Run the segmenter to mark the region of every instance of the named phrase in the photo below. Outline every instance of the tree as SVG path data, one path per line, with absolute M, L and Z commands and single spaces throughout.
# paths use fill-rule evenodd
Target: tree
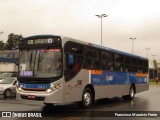
M 5 45 L 3 41 L 0 41 L 0 50 L 4 50 L 4 47 Z
M 12 50 L 12 48 L 16 48 L 14 47 L 18 46 L 20 40 L 23 38 L 22 35 L 17 35 L 13 33 L 12 33 L 8 35 L 8 39 L 6 43 L 5 48 L 7 50 Z

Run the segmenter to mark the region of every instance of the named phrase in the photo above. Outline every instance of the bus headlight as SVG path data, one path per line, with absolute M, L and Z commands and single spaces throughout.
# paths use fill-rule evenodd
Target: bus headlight
M 53 91 L 51 89 L 46 89 L 48 90 L 45 92 L 50 93 Z
M 60 84 L 54 85 L 52 82 L 51 85 L 50 89 L 46 89 L 48 90 L 45 92 L 50 93 L 56 90 L 61 88 L 62 86 L 62 84 Z
M 19 92 L 23 92 L 24 91 L 21 87 L 17 87 L 17 88 Z
M 48 93 L 52 93 L 51 92 L 55 91 L 55 86 L 52 82 L 49 90 L 48 88 L 46 92 Z

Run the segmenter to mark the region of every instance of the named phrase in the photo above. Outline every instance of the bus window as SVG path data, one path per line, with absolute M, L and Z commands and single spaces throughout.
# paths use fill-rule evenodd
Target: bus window
M 103 52 L 102 53 L 102 69 L 106 70 L 113 71 L 113 54 L 107 51 Z
M 143 62 L 141 59 L 138 59 L 138 66 L 142 66 Z
M 142 69 L 143 73 L 148 73 L 148 60 L 142 60 L 142 67 L 143 65 Z
M 138 71 L 137 64 L 137 58 L 132 58 L 132 64 L 131 62 L 132 66 L 132 72 L 137 72 Z
M 124 68 L 125 70 L 123 71 L 130 72 L 131 70 L 131 57 L 125 56 L 124 59 Z
M 66 67 L 65 79 L 67 80 L 67 81 L 71 79 L 80 71 L 82 63 L 82 56 L 78 55 L 71 54 L 67 54 L 66 58 L 67 56 L 66 61 L 67 59 L 66 64 L 67 69 Z
M 101 63 L 100 60 L 100 52 L 99 51 L 94 49 L 86 48 L 85 51 L 85 66 L 84 67 L 88 69 L 100 69 L 101 68 L 101 64 L 99 63 Z
M 114 63 L 115 71 L 124 71 L 124 57 L 123 56 L 118 54 L 114 54 Z

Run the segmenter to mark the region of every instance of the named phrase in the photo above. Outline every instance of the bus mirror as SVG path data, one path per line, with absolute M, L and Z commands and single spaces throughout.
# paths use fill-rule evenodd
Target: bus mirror
M 73 55 L 69 54 L 68 60 L 68 64 L 71 65 L 73 65 L 74 61 L 74 59 Z

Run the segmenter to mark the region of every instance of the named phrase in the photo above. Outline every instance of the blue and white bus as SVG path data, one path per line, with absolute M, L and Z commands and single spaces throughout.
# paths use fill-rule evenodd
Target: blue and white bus
M 125 99 L 133 99 L 135 94 L 141 92 L 145 91 L 149 89 L 148 80 L 148 59 L 146 58 L 113 49 L 85 42 L 71 38 L 62 36 L 50 35 L 37 35 L 35 36 L 27 37 L 21 40 L 19 46 L 19 64 L 17 92 L 16 98 L 19 100 L 32 100 L 43 101 L 45 105 L 64 104 L 66 103 L 77 102 L 81 107 L 86 108 L 92 105 L 95 100 L 104 98 L 121 97 Z

